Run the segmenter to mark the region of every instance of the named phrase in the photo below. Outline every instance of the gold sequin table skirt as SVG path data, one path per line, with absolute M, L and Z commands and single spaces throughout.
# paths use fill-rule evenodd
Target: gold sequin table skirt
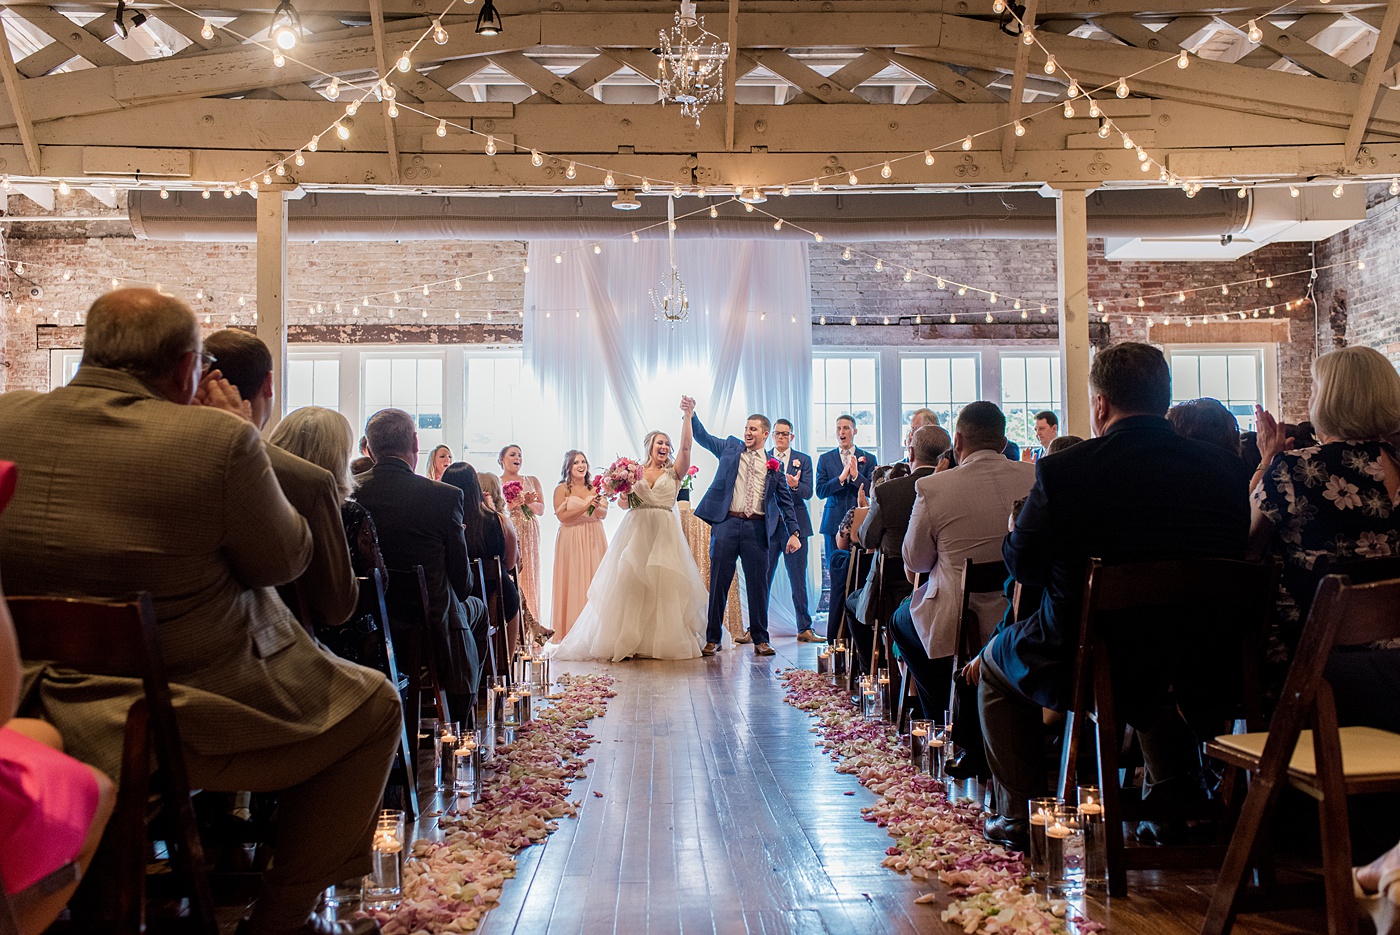
M 690 502 L 682 501 L 678 504 L 682 529 L 703 580 L 708 585 L 710 578 L 710 550 L 711 528 L 709 524 L 695 516 Z M 738 586 L 737 572 L 731 584 L 726 604 L 725 627 L 732 639 L 741 636 L 744 630 Z

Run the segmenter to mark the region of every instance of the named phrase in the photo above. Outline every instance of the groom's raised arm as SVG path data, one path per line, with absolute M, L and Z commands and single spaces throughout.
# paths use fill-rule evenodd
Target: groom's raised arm
M 712 453 L 719 458 L 723 449 L 724 441 L 713 436 L 705 429 L 698 416 L 692 413 L 691 419 L 694 441 Z

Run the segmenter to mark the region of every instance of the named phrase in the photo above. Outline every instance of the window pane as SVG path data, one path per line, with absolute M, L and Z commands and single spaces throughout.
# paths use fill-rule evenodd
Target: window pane
M 290 411 L 314 404 L 314 372 L 315 361 L 299 360 L 289 360 L 287 367 L 287 393 L 286 408 Z
M 954 360 L 952 364 L 952 400 L 959 404 L 957 408 L 961 408 L 962 404 L 980 399 L 980 393 L 976 362 L 972 358 L 962 357 Z
M 826 384 L 826 361 L 822 359 L 813 359 L 812 399 L 815 406 L 825 402 Z
M 1227 360 L 1224 356 L 1216 355 L 1200 357 L 1200 395 L 1224 400 L 1229 398 L 1229 389 L 1227 375 Z
M 1057 380 L 1052 383 L 1051 374 L 1051 358 L 1031 358 L 1026 360 L 1027 382 L 1027 398 L 1042 399 L 1055 399 L 1058 394 Z
M 1178 401 L 1200 397 L 1199 357 L 1195 355 L 1173 355 L 1172 362 L 1173 400 Z
M 826 383 L 826 399 L 830 402 L 839 402 L 851 399 L 851 383 L 850 364 L 849 360 L 828 360 Z
M 1228 395 L 1233 401 L 1253 397 L 1258 383 L 1257 372 L 1257 358 L 1252 355 L 1231 355 L 1228 359 Z
M 366 413 L 371 414 L 390 405 L 391 396 L 389 383 L 390 371 L 390 361 L 386 359 L 366 359 L 363 366 L 363 396 Z
M 924 362 L 916 359 L 903 359 L 901 363 L 901 396 L 903 400 L 908 400 L 922 397 L 924 390 Z M 814 399 L 816 389 L 814 385 Z
M 1006 357 L 1001 362 L 1002 386 L 1002 400 L 1007 401 L 1017 401 L 1026 399 L 1027 385 L 1026 362 L 1024 358 Z
M 856 420 L 859 433 L 858 442 L 862 447 L 872 448 L 878 446 L 879 440 L 875 414 L 878 400 L 878 359 L 868 354 L 848 357 L 826 357 L 815 359 L 813 367 L 814 375 L 812 415 L 813 424 L 807 435 L 811 447 L 818 451 L 835 446 L 837 442 L 834 429 L 836 419 L 843 414 L 851 414 Z M 911 382 L 916 382 L 917 371 L 904 370 L 902 376 Z
M 1059 365 L 1058 357 L 1044 354 L 1003 353 L 1001 357 L 1003 409 L 1007 419 L 1007 437 L 1022 447 L 1039 447 L 1039 442 L 1034 433 L 1034 413 L 1047 410 L 1061 414 L 1060 388 L 1058 383 Z

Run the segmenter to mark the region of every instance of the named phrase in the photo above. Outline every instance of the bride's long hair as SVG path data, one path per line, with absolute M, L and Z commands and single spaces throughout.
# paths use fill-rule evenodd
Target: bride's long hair
M 642 464 L 644 468 L 648 466 L 652 463 L 653 457 L 652 453 L 655 440 L 659 437 L 665 437 L 668 443 L 671 441 L 669 434 L 660 430 L 653 430 L 645 436 L 642 447 L 643 453 L 642 460 Z M 669 457 L 665 463 L 661 465 L 663 469 L 674 465 L 674 460 Z

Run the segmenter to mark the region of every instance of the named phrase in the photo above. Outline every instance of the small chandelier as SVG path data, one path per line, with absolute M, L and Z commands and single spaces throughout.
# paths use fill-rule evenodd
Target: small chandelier
M 730 51 L 729 44 L 705 29 L 703 17 L 697 16 L 695 0 L 681 0 L 680 10 L 675 14 L 675 24 L 671 29 L 660 33 L 659 83 L 662 103 L 671 102 L 680 104 L 683 117 L 694 117 L 699 127 L 699 115 L 707 105 L 723 100 L 723 70 Z
M 667 196 L 668 219 L 669 272 L 663 276 L 657 286 L 648 291 L 654 310 L 656 320 L 666 320 L 673 325 L 688 319 L 689 311 L 689 301 L 685 286 L 675 265 L 674 246 L 675 216 L 673 198 Z

